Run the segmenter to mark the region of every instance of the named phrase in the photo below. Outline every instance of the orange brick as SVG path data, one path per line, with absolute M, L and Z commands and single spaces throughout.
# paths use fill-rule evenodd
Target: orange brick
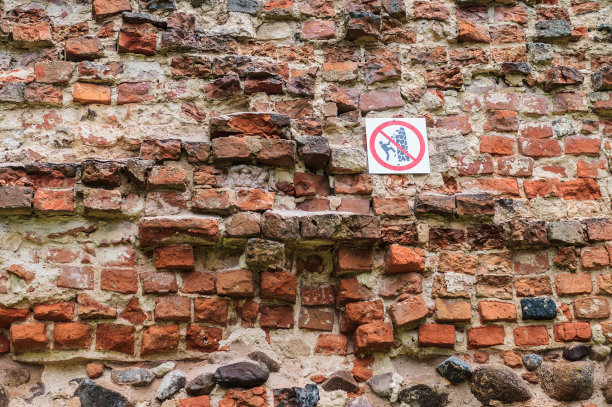
M 425 270 L 425 252 L 419 248 L 414 248 L 397 245 L 391 245 L 385 257 L 385 269 L 387 273 L 391 274 L 409 272 L 421 272 Z
M 516 327 L 513 332 L 515 344 L 518 346 L 535 346 L 548 345 L 549 339 L 548 332 L 546 326 L 540 325 L 538 326 L 526 326 Z
M 437 324 L 420 324 L 418 332 L 419 347 L 433 347 L 453 349 L 455 344 L 455 328 L 453 325 Z
M 568 295 L 587 294 L 592 292 L 592 282 L 590 274 L 582 273 L 563 273 L 555 275 L 555 282 L 556 290 L 558 295 Z
M 436 300 L 436 321 L 443 322 L 466 322 L 471 320 L 471 306 L 469 302 L 455 299 L 444 299 L 440 298 Z
M 480 301 L 478 305 L 478 309 L 480 317 L 481 323 L 506 321 L 507 322 L 512 322 L 516 321 L 517 317 L 516 307 L 515 304 L 497 301 Z
M 468 330 L 468 349 L 475 349 L 504 344 L 505 332 L 503 326 L 495 325 L 490 326 L 473 327 Z
M 73 91 L 73 101 L 84 105 L 93 104 L 99 104 L 110 105 L 111 99 L 111 94 L 109 86 L 86 83 L 80 83 L 78 82 L 74 84 Z
M 556 342 L 573 342 L 571 341 L 588 342 L 591 338 L 592 333 L 590 324 L 587 322 L 566 322 L 568 323 L 554 324 L 554 334 Z

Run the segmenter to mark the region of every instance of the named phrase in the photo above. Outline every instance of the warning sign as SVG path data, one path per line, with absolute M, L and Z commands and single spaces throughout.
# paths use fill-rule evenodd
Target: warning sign
M 429 155 L 426 131 L 426 123 L 424 118 L 409 118 L 405 119 L 393 118 L 366 118 L 366 127 L 369 174 L 423 174 L 430 173 Z

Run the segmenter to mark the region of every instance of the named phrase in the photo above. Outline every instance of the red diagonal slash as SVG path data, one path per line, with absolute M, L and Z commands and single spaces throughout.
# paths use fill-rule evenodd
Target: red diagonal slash
M 387 135 L 381 130 L 380 129 L 380 133 L 396 146 L 396 147 L 409 157 L 411 159 L 414 161 L 415 160 L 417 160 L 405 150 L 396 142 L 390 137 Z

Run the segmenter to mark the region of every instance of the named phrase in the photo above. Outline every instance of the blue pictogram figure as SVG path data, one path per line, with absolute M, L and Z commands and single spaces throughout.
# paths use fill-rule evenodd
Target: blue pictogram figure
M 389 161 L 390 156 L 389 152 L 392 151 L 395 153 L 396 153 L 395 148 L 391 147 L 391 141 L 384 143 L 381 141 L 380 140 L 379 144 L 381 148 L 382 148 L 386 155 L 386 160 L 384 161 Z
M 392 137 L 393 139 L 403 150 L 408 151 L 408 146 L 407 141 L 406 132 L 404 127 L 400 127 L 395 133 Z M 402 151 L 398 148 L 397 154 L 398 162 L 402 162 L 404 161 L 409 162 L 410 158 Z

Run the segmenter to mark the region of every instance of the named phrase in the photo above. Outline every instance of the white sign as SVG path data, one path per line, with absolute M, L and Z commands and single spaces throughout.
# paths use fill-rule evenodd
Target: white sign
M 366 118 L 366 128 L 369 174 L 425 174 L 430 173 L 430 169 L 426 122 L 424 118 Z

